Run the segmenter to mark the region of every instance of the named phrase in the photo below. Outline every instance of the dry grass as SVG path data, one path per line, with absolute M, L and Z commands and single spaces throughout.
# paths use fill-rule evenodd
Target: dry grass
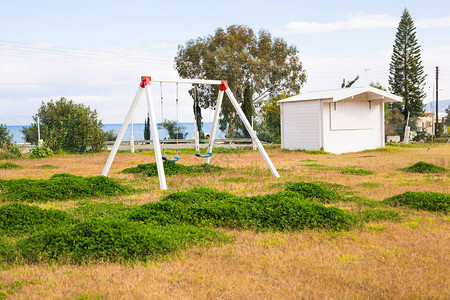
M 180 253 L 171 260 L 131 266 L 105 263 L 82 266 L 45 264 L 16 266 L 0 270 L 0 284 L 26 281 L 8 296 L 15 299 L 75 299 L 83 294 L 88 299 L 136 299 L 159 298 L 245 298 L 249 299 L 270 298 L 392 298 L 405 299 L 428 298 L 450 299 L 449 216 L 398 208 L 404 217 L 401 222 L 370 223 L 363 227 L 340 233 L 308 231 L 288 233 L 256 233 L 252 231 L 227 231 L 237 237 L 235 243 L 213 248 L 193 248 Z M 281 179 L 273 178 L 258 153 L 214 154 L 212 163 L 232 170 L 195 176 L 179 175 L 167 178 L 170 192 L 195 186 L 208 186 L 241 195 L 272 193 L 283 189 L 282 183 L 289 181 L 319 181 L 349 185 L 356 195 L 378 200 L 407 191 L 423 191 L 450 192 L 450 179 L 448 175 L 409 174 L 398 170 L 423 160 L 449 169 L 450 165 L 450 144 L 429 148 L 404 148 L 390 147 L 391 151 L 377 151 L 339 155 L 269 150 L 269 154 L 280 172 Z M 83 176 L 100 174 L 107 158 L 107 153 L 84 155 L 64 155 L 46 159 L 11 161 L 25 168 L 14 170 L 0 170 L 0 178 L 47 178 L 56 173 L 65 172 Z M 94 201 L 124 202 L 128 204 L 140 204 L 157 200 L 166 193 L 159 191 L 158 178 L 147 179 L 117 172 L 127 167 L 154 161 L 154 157 L 146 154 L 121 154 L 117 156 L 109 174 L 134 186 L 149 189 L 145 193 L 121 198 L 99 199 Z M 374 171 L 374 175 L 362 176 L 340 174 L 339 167 L 355 166 Z M 204 162 L 192 155 L 181 155 L 181 162 L 186 165 Z M 78 204 L 74 201 L 41 205 L 42 206 L 65 209 Z M 60 169 L 37 169 L 32 167 L 45 164 L 57 165 Z M 320 170 L 306 166 L 312 163 L 324 165 Z M 247 180 L 223 180 L 223 178 L 242 177 Z M 340 207 L 353 207 L 341 203 Z

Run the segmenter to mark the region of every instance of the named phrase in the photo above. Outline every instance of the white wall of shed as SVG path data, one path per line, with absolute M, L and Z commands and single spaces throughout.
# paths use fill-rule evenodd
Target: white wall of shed
M 379 148 L 384 146 L 384 130 L 382 124 L 384 124 L 384 107 L 382 101 L 372 101 L 370 105 L 367 101 L 367 106 L 371 105 L 371 108 L 367 110 L 363 126 L 355 126 L 355 129 L 345 129 L 337 130 L 331 128 L 338 128 L 330 123 L 336 120 L 340 122 L 346 118 L 354 120 L 361 120 L 362 113 L 360 104 L 355 105 L 353 110 L 350 102 L 344 111 L 338 111 L 338 104 L 336 107 L 337 111 L 334 111 L 334 103 L 323 103 L 323 145 L 324 151 L 339 154 L 349 152 L 354 152 Z M 352 123 L 354 121 L 344 121 L 345 125 Z M 338 116 L 332 116 L 333 113 L 338 113 Z
M 308 150 L 318 150 L 322 147 L 321 142 L 321 131 L 320 108 L 320 101 L 303 101 L 301 102 L 289 102 L 281 103 L 281 120 L 282 148 L 285 149 L 295 150 L 299 149 Z

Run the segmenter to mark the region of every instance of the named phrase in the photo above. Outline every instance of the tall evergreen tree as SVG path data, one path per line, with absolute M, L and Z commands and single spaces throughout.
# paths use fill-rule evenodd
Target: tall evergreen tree
M 414 21 L 405 7 L 397 30 L 395 42 L 393 48 L 393 53 L 391 58 L 389 82 L 390 90 L 392 93 L 403 97 L 403 104 L 402 113 L 406 119 L 409 111 L 412 116 L 419 116 L 423 111 L 423 100 L 426 96 L 424 91 L 425 77 L 421 59 L 421 55 L 420 46 L 417 42 Z
M 149 116 L 148 114 L 146 120 L 145 118 L 144 131 L 144 140 L 150 140 L 150 135 L 151 137 L 150 130 L 150 121 Z

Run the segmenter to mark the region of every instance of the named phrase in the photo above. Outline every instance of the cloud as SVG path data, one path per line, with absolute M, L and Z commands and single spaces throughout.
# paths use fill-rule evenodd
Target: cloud
M 343 21 L 323 23 L 313 22 L 291 22 L 275 30 L 275 33 L 280 34 L 302 34 L 325 33 L 346 30 L 361 30 L 387 28 L 395 28 L 398 26 L 399 18 L 387 15 L 379 14 L 360 14 Z M 416 27 L 423 29 L 441 27 L 446 27 L 450 26 L 450 16 L 448 17 L 444 17 L 433 19 L 425 19 L 416 22 Z
M 445 27 L 449 27 L 450 25 L 450 16 L 446 16 L 448 17 L 444 17 L 433 19 L 427 19 L 421 20 L 415 23 L 416 27 L 419 28 L 425 29 L 432 28 Z

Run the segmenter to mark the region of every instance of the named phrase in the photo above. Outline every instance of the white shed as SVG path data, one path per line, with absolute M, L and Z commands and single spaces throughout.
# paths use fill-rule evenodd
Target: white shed
M 385 146 L 384 127 L 384 102 L 401 102 L 403 98 L 372 87 L 363 87 L 359 88 L 347 88 L 305 93 L 278 101 L 281 115 L 281 148 L 288 149 L 319 150 L 323 148 L 324 151 L 338 154 L 379 148 Z

